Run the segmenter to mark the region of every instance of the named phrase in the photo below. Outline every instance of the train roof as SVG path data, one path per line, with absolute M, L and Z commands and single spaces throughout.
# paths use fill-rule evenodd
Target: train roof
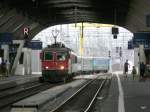
M 78 56 L 78 58 L 81 58 L 88 59 L 86 58 L 90 59 L 94 58 L 95 59 L 111 59 L 108 57 L 100 57 L 88 56 L 89 57 L 85 56 L 87 57 L 83 56 Z
M 56 43 L 49 45 L 45 48 L 42 50 L 47 51 L 63 51 L 61 50 L 66 51 L 73 51 L 71 49 L 67 47 L 62 43 Z
M 71 51 L 71 49 L 67 48 L 51 48 L 47 47 L 42 50 L 49 51 L 53 51 L 51 50 L 59 51 L 63 51 L 61 50 L 67 51 Z

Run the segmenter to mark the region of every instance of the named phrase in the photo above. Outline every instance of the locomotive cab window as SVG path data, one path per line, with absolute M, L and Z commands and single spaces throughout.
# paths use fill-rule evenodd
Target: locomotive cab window
M 50 52 L 45 52 L 44 59 L 47 60 L 53 60 L 53 54 Z
M 62 61 L 66 60 L 67 56 L 67 53 L 63 52 L 59 52 L 58 54 L 57 52 L 57 60 Z

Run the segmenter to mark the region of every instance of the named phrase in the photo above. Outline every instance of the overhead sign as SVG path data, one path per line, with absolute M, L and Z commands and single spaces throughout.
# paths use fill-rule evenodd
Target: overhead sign
M 33 42 L 33 40 L 27 43 L 28 48 L 31 48 L 33 50 L 41 50 L 42 48 L 42 42 L 37 40 L 38 41 L 34 40 Z
M 30 28 L 26 27 L 22 29 L 24 30 L 23 31 L 24 35 L 29 35 L 29 29 Z
M 12 41 L 13 37 L 11 33 L 0 33 L 0 45 L 5 44 L 12 44 Z
M 133 44 L 134 47 L 140 47 L 138 46 L 142 44 L 143 45 L 144 45 L 145 50 L 146 49 L 150 49 L 150 32 L 146 32 L 148 33 L 134 33 Z

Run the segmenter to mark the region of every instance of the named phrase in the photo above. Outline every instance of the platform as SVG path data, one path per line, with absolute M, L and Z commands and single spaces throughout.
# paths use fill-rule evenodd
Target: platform
M 80 86 L 86 82 L 86 80 L 76 80 L 74 81 L 69 83 L 54 87 L 44 91 L 32 96 L 22 100 L 13 104 L 12 107 L 11 112 L 17 112 L 15 111 L 19 112 L 23 109 L 24 111 L 22 112 L 26 112 L 29 111 L 34 112 L 32 111 L 37 112 L 37 111 L 39 112 L 40 109 L 43 108 L 44 104 L 46 104 L 51 101 L 53 101 L 53 100 L 58 98 L 61 95 L 67 91 L 73 88 L 79 87 Z
M 94 112 L 150 112 L 150 100 L 149 102 L 150 96 L 150 79 L 140 79 L 138 75 L 134 80 L 131 75 L 127 77 L 127 78 L 120 74 L 118 78 L 117 77 L 116 75 L 113 75 L 112 80 L 110 85 L 106 85 L 105 89 L 103 91 L 102 95 L 97 97 L 96 106 L 94 109 Z M 120 83 L 120 85 L 118 79 L 119 77 Z
M 14 87 L 18 85 L 30 82 L 34 82 L 39 80 L 40 75 L 22 75 L 24 76 L 20 75 L 13 75 L 15 76 L 10 76 L 0 80 L 0 90 L 6 89 L 9 88 Z
M 71 87 L 65 86 L 66 87 L 59 86 L 51 89 L 49 89 L 38 94 L 34 95 L 30 97 L 20 101 L 14 104 L 13 103 L 13 107 L 18 107 L 22 108 L 29 107 L 27 108 L 31 107 L 34 108 L 38 108 L 42 105 L 51 100 L 52 100 L 57 97 L 70 88 Z

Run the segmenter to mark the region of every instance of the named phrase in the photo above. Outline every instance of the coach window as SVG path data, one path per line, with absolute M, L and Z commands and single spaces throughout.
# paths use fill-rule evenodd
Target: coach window
M 47 60 L 52 60 L 53 58 L 53 54 L 50 52 L 45 52 L 45 54 L 44 59 Z
M 62 61 L 66 60 L 67 53 L 65 53 L 61 52 L 63 53 L 57 53 L 57 60 Z

